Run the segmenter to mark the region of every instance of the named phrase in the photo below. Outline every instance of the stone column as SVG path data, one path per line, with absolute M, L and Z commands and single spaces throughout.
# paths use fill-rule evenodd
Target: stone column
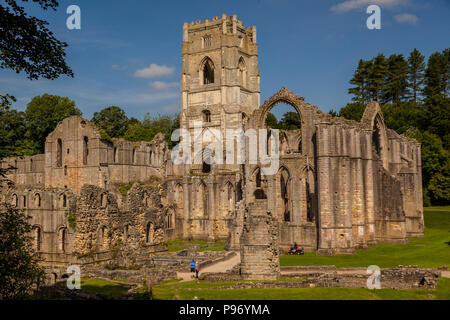
M 365 140 L 365 147 L 363 156 L 364 162 L 364 188 L 365 210 L 365 227 L 366 243 L 369 245 L 374 245 L 377 243 L 375 239 L 375 219 L 374 196 L 374 175 L 373 171 L 372 144 L 372 130 L 363 130 L 363 137 Z

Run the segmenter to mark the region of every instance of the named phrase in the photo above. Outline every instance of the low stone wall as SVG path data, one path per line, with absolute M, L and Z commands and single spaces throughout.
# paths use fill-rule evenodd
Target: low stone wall
M 82 267 L 81 274 L 83 278 L 92 278 L 109 280 L 113 280 L 122 279 L 127 280 L 127 284 L 142 284 L 145 278 L 151 280 L 152 284 L 157 284 L 163 281 L 169 280 L 177 277 L 176 270 L 167 269 L 149 268 L 138 270 L 109 270 L 101 268 L 91 267 Z
M 283 268 L 283 271 L 288 270 L 292 272 L 283 276 L 286 278 L 297 278 L 306 279 L 303 281 L 251 282 L 238 283 L 234 288 L 288 288 L 311 287 L 335 287 L 358 288 L 367 288 L 367 281 L 370 275 L 360 268 L 347 268 L 337 269 L 333 266 L 324 266 L 322 267 L 301 267 Z M 416 267 L 399 267 L 390 269 L 381 269 L 381 288 L 400 289 L 398 290 L 423 288 L 424 289 L 434 289 L 441 275 L 440 270 L 430 269 L 423 269 Z M 226 273 L 205 273 L 200 277 L 200 281 L 209 282 L 239 281 L 244 279 L 236 268 Z M 293 272 L 297 268 L 298 273 Z

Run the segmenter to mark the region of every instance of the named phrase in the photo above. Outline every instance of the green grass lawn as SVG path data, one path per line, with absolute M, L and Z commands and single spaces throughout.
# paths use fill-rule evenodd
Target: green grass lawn
M 448 243 L 450 240 L 450 207 L 435 207 L 425 208 L 424 216 L 426 228 L 425 233 L 425 238 L 409 238 L 409 244 L 380 244 L 365 250 L 357 250 L 357 254 L 351 255 L 321 256 L 311 253 L 307 253 L 303 256 L 285 255 L 280 255 L 280 262 L 281 266 L 291 266 L 300 265 L 304 266 L 317 265 L 334 265 L 337 267 L 366 267 L 370 265 L 377 265 L 383 268 L 395 267 L 399 265 L 417 265 L 420 267 L 438 267 L 446 265 L 450 268 L 450 246 Z
M 107 281 L 96 279 L 85 279 L 81 278 L 81 289 L 89 293 L 94 294 L 101 294 L 107 296 L 116 298 L 120 297 L 126 293 L 130 287 L 119 284 Z
M 180 300 L 193 300 L 195 296 L 199 299 L 212 300 L 450 300 L 450 279 L 441 278 L 435 290 L 422 289 L 404 290 L 383 289 L 379 290 L 341 288 L 299 288 L 245 289 L 209 290 L 204 288 L 228 286 L 236 284 L 236 282 L 204 283 L 189 282 L 170 284 L 164 284 L 153 287 L 153 297 L 157 300 L 172 300 L 176 294 Z

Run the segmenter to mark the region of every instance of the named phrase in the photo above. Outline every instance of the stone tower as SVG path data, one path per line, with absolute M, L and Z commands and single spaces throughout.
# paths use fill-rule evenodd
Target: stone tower
M 247 119 L 260 104 L 260 78 L 258 66 L 258 55 L 256 39 L 256 26 L 245 28 L 241 21 L 234 15 L 230 17 L 224 14 L 221 19 L 215 17 L 211 20 L 191 22 L 183 25 L 182 65 L 181 84 L 181 128 L 189 130 L 191 139 L 197 138 L 194 134 L 194 122 L 201 120 L 204 134 L 207 129 L 218 129 L 225 138 L 225 129 L 235 129 L 242 128 Z M 209 145 L 208 140 L 203 143 Z

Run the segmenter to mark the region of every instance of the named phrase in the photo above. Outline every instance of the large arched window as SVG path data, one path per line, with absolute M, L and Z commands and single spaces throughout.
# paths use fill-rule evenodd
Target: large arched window
M 214 65 L 211 59 L 207 57 L 203 62 L 202 64 L 201 71 L 202 83 L 205 85 L 214 83 Z

